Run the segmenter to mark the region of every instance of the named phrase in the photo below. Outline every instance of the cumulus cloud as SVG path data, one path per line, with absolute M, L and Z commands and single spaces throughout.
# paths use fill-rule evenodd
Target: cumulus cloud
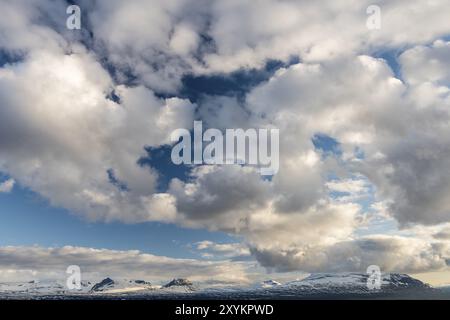
M 370 54 L 380 47 L 397 49 L 416 44 L 424 44 L 450 32 L 447 22 L 448 3 L 444 0 L 425 2 L 419 0 L 411 1 L 406 5 L 401 1 L 378 2 L 382 10 L 382 28 L 374 33 L 366 27 L 366 10 L 372 1 L 339 0 L 330 4 L 325 1 L 285 1 L 267 0 L 249 1 L 233 0 L 229 1 L 177 0 L 150 2 L 138 0 L 124 2 L 113 0 L 88 1 L 80 0 L 79 4 L 84 12 L 83 28 L 90 32 L 82 32 L 79 38 L 90 45 L 112 67 L 116 80 L 126 82 L 131 74 L 140 83 L 160 92 L 176 92 L 180 87 L 185 74 L 205 74 L 228 73 L 244 68 L 261 68 L 270 59 L 287 61 L 294 56 L 310 62 L 325 61 L 348 55 Z M 3 7 L 13 18 L 14 24 L 3 23 L 5 47 L 19 49 L 41 46 L 51 37 L 63 43 L 65 38 L 73 38 L 58 20 L 64 20 L 64 1 L 55 6 L 49 0 L 32 5 L 24 1 L 10 1 Z M 27 28 L 32 28 L 34 37 L 30 36 Z M 51 16 L 51 24 L 43 18 Z
M 437 40 L 431 46 L 416 46 L 406 51 L 400 56 L 400 60 L 402 68 L 402 73 L 405 78 L 410 84 L 417 85 L 423 84 L 430 82 L 437 84 L 448 85 L 450 81 L 449 74 L 446 68 L 450 62 L 450 42 L 446 42 L 441 40 Z
M 374 34 L 366 28 L 366 8 L 373 3 L 366 1 L 340 0 L 331 5 L 324 2 L 259 0 L 255 1 L 196 1 L 189 0 L 150 3 L 134 0 L 125 5 L 119 1 L 98 1 L 93 4 L 87 1 L 81 1 L 82 6 L 89 11 L 88 19 L 98 46 L 106 51 L 112 62 L 121 69 L 130 69 L 148 84 L 163 89 L 173 89 L 181 76 L 187 72 L 205 73 L 216 72 L 229 72 L 244 68 L 261 67 L 267 59 L 287 59 L 293 55 L 299 55 L 309 60 L 330 59 L 343 54 L 368 52 L 378 45 L 397 47 L 412 43 L 423 42 L 447 33 L 449 29 L 446 23 L 445 8 L 448 4 L 444 1 L 425 3 L 417 1 L 406 6 L 400 1 L 379 4 L 383 10 L 383 28 Z M 435 18 L 424 25 L 415 22 L 422 21 L 431 15 Z M 156 75 L 166 80 L 158 83 Z M 206 45 L 198 39 L 209 39 Z M 334 30 L 340 30 L 338 35 Z
M 448 126 L 448 96 L 442 82 L 434 81 L 430 86 L 441 86 L 440 90 L 430 91 L 431 104 L 422 105 L 420 100 L 414 98 L 418 89 L 416 85 L 409 85 L 412 74 L 405 73 L 405 83 L 398 79 L 384 60 L 365 56 L 361 56 L 315 64 L 301 63 L 279 70 L 273 78 L 252 90 L 246 97 L 245 106 L 250 112 L 249 123 L 257 127 L 271 125 L 280 128 L 281 169 L 270 183 L 270 199 L 263 208 L 247 213 L 237 233 L 245 233 L 251 244 L 260 249 L 252 251 L 256 254 L 261 251 L 273 253 L 288 252 L 301 257 L 306 247 L 318 254 L 331 251 L 340 243 L 347 243 L 344 247 L 349 249 L 340 251 L 344 260 L 351 257 L 351 252 L 356 252 L 355 257 L 364 256 L 365 241 L 349 239 L 357 227 L 358 208 L 344 208 L 348 220 L 339 215 L 334 219 L 347 226 L 346 231 L 336 237 L 334 233 L 338 226 L 320 229 L 328 224 L 324 214 L 331 206 L 320 205 L 326 198 L 325 187 L 332 191 L 365 195 L 373 186 L 375 197 L 388 207 L 384 209 L 404 225 L 415 223 L 435 224 L 448 221 L 448 175 L 442 173 L 447 172 Z M 429 260 L 421 261 L 421 257 L 429 254 L 430 241 L 421 239 L 419 251 L 409 251 L 411 269 L 416 272 L 430 268 L 445 267 L 444 259 L 433 260 L 439 253 L 430 253 Z M 336 138 L 343 152 L 337 161 L 322 158 L 311 141 L 317 132 Z M 407 270 L 406 265 L 390 265 L 384 262 L 394 258 L 396 247 L 382 247 L 386 250 L 362 259 L 361 266 L 379 256 L 379 263 L 390 269 Z M 325 260 L 320 270 L 333 270 L 351 268 L 350 264 Z M 294 264 L 286 260 L 268 259 L 279 267 L 293 265 L 302 270 L 308 264 L 298 263 Z M 330 169 L 343 180 L 327 181 L 325 174 Z M 309 236 L 308 229 L 321 234 L 317 238 Z M 430 47 L 442 50 L 442 42 Z M 323 239 L 332 239 L 325 244 L 318 245 Z M 407 250 L 403 240 L 399 250 Z M 356 174 L 360 179 L 345 178 Z M 264 228 L 254 221 L 260 221 Z M 351 202 L 357 199 L 346 198 Z
M 60 22 L 65 21 L 65 13 L 67 6 L 65 1 L 54 3 L 50 1 L 44 1 L 32 4 L 26 1 L 21 0 L 17 1 L 6 0 L 2 2 L 2 11 L 9 19 L 3 19 L 0 23 L 0 46 L 2 50 L 10 51 L 12 54 L 23 55 L 30 51 L 37 49 L 54 50 L 59 50 L 62 48 L 67 48 L 68 43 L 60 32 L 65 25 Z
M 403 224 L 413 223 L 434 224 L 447 222 L 450 216 L 450 208 L 447 198 L 450 182 L 447 178 L 449 152 L 448 129 L 448 120 L 449 92 L 448 83 L 442 70 L 438 72 L 434 65 L 444 65 L 447 58 L 442 52 L 446 50 L 447 45 L 443 42 L 436 42 L 431 46 L 427 48 L 420 46 L 408 50 L 400 56 L 405 80 L 409 85 L 405 95 L 397 109 L 405 112 L 401 121 L 397 121 L 396 126 L 385 127 L 385 132 L 377 137 L 366 150 L 372 149 L 371 155 L 363 164 L 365 173 L 376 185 L 381 196 L 391 201 L 390 209 L 396 218 Z M 421 67 L 428 64 L 428 73 Z M 376 124 L 380 129 L 384 124 Z
M 178 179 L 173 179 L 169 188 L 169 193 L 176 198 L 177 211 L 181 214 L 186 224 L 199 225 L 205 227 L 209 225 L 209 229 L 230 230 L 237 230 L 244 219 L 254 211 L 262 207 L 267 203 L 270 193 L 270 183 L 262 180 L 257 170 L 250 168 L 235 166 L 201 166 L 193 171 L 193 178 L 192 182 L 184 182 Z
M 117 79 L 124 81 L 130 72 L 138 78 L 140 82 L 160 92 L 174 92 L 179 88 L 181 77 L 189 71 L 197 49 L 200 36 L 200 30 L 206 22 L 201 18 L 203 1 L 194 2 L 185 0 L 152 2 L 137 0 L 125 2 L 117 1 L 81 1 L 81 6 L 86 9 L 86 16 L 92 29 L 94 45 L 100 54 L 104 56 L 115 69 Z
M 180 126 L 189 128 L 192 124 L 194 106 L 188 101 L 176 98 L 159 99 L 149 90 L 143 87 L 115 86 L 109 76 L 91 54 L 82 50 L 69 55 L 44 51 L 33 52 L 25 61 L 4 66 L 0 71 L 0 96 L 3 104 L 0 113 L 1 131 L 0 167 L 2 171 L 10 173 L 17 181 L 44 196 L 54 205 L 68 208 L 91 219 L 141 221 L 148 220 L 148 214 L 143 203 L 151 202 L 158 176 L 156 171 L 138 165 L 136 160 L 146 155 L 144 146 L 157 146 L 168 143 L 170 133 Z M 114 173 L 114 178 L 126 184 L 127 192 L 112 184 L 108 172 Z M 106 96 L 114 89 L 121 103 L 110 100 Z
M 326 134 L 336 139 L 341 145 L 345 165 L 339 164 L 340 169 L 352 174 L 364 174 L 377 189 L 377 193 L 382 199 L 391 201 L 390 209 L 401 223 L 439 223 L 448 221 L 448 208 L 447 197 L 449 182 L 445 173 L 447 169 L 448 132 L 448 89 L 442 88 L 442 84 L 428 84 L 433 87 L 441 86 L 440 90 L 429 90 L 428 104 L 422 105 L 420 99 L 415 99 L 418 90 L 424 89 L 416 86 L 408 86 L 395 76 L 384 60 L 361 56 L 354 59 L 340 60 L 319 65 L 299 64 L 279 71 L 269 82 L 258 87 L 247 96 L 249 109 L 264 116 L 263 121 L 270 121 L 282 129 L 281 150 L 286 150 L 281 159 L 280 178 L 291 155 L 301 151 L 306 152 L 312 136 L 317 132 Z M 362 152 L 364 157 L 357 156 L 355 150 Z M 319 179 L 317 185 L 322 185 L 324 181 Z M 313 94 L 320 88 L 320 95 Z M 406 51 L 406 55 L 414 54 Z

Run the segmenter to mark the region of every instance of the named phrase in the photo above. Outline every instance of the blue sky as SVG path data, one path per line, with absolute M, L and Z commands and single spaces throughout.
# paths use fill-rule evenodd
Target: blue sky
M 63 209 L 53 207 L 44 199 L 35 193 L 16 185 L 11 193 L 0 193 L 0 245 L 5 246 L 9 245 L 20 246 L 38 245 L 48 247 L 59 247 L 67 245 L 122 250 L 138 250 L 159 255 L 165 255 L 180 258 L 196 258 L 199 254 L 189 249 L 190 245 L 205 240 L 223 243 L 235 242 L 235 238 L 221 232 L 209 232 L 205 230 L 181 228 L 171 224 L 156 223 L 124 224 L 119 222 L 107 223 L 101 222 L 91 223 Z

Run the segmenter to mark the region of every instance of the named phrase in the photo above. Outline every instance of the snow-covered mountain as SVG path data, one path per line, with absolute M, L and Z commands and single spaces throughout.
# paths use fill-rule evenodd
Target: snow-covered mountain
M 7 294 L 30 295 L 58 295 L 71 294 L 74 292 L 69 290 L 64 282 L 60 281 L 31 281 L 27 282 L 20 282 L 0 283 L 0 296 Z M 78 293 L 88 293 L 93 284 L 89 281 L 81 281 L 81 289 L 76 291 Z
M 408 290 L 428 290 L 432 288 L 429 285 L 424 283 L 419 280 L 413 278 L 406 274 L 384 274 L 381 278 L 381 285 L 380 289 L 372 289 L 367 285 L 368 283 L 369 275 L 360 273 L 341 273 L 337 274 L 323 273 L 313 274 L 301 280 L 289 282 L 283 286 L 292 290 L 314 293 L 327 293 L 338 294 L 343 293 L 347 294 L 352 293 L 361 294 L 363 293 L 386 292 Z
M 192 283 L 192 282 L 187 279 L 179 278 L 177 278 L 162 286 L 161 289 L 165 290 L 181 292 L 192 292 L 198 289 L 199 288 Z
M 149 281 L 106 278 L 97 282 L 83 281 L 81 290 L 71 291 L 66 289 L 65 284 L 56 282 L 36 282 L 0 284 L 0 297 L 18 297 L 25 298 L 46 297 L 63 299 L 72 297 L 83 298 L 119 298 L 160 299 L 184 297 L 204 299 L 277 299 L 328 298 L 367 297 L 389 295 L 401 296 L 407 294 L 413 296 L 440 292 L 426 284 L 405 274 L 386 274 L 382 276 L 381 288 L 372 290 L 367 285 L 369 275 L 358 273 L 343 273 L 337 274 L 322 273 L 311 275 L 303 279 L 282 284 L 274 280 L 268 280 L 255 285 L 232 286 L 228 285 L 220 286 L 216 285 L 210 286 L 203 284 L 195 284 L 187 279 L 176 278 L 161 286 L 153 285 Z
M 124 279 L 118 280 L 114 280 L 108 277 L 97 283 L 90 288 L 90 293 L 95 294 L 107 294 L 122 293 L 142 291 L 149 290 L 153 290 L 159 288 L 159 286 L 154 286 L 149 282 L 142 280 L 130 280 Z

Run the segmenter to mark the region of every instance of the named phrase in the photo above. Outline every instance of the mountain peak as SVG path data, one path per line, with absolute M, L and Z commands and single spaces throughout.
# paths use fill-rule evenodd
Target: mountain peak
M 192 282 L 187 279 L 181 278 L 177 278 L 175 279 L 174 279 L 168 283 L 162 286 L 164 287 L 162 288 L 179 287 L 187 287 L 192 288 L 193 284 Z
M 300 288 L 306 288 L 319 291 L 333 291 L 337 290 L 342 291 L 371 291 L 367 285 L 369 274 L 361 273 L 318 273 L 316 274 L 312 274 L 302 280 L 289 282 L 288 285 Z M 427 284 L 406 274 L 391 273 L 381 274 L 381 290 L 386 291 L 410 289 L 430 289 L 431 287 Z
M 96 284 L 92 287 L 90 291 L 93 292 L 101 292 L 113 286 L 115 282 L 111 278 L 107 277 L 100 282 Z
M 262 287 L 265 288 L 269 288 L 282 285 L 280 282 L 270 279 L 271 280 L 266 280 L 262 282 Z

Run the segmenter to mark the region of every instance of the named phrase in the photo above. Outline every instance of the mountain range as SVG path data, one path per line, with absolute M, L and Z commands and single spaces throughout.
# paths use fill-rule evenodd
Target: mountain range
M 381 298 L 414 298 L 435 297 L 444 292 L 406 274 L 386 274 L 382 276 L 380 289 L 370 289 L 367 284 L 370 275 L 359 273 L 319 273 L 312 274 L 304 279 L 283 283 L 273 280 L 268 280 L 252 285 L 243 284 L 225 285 L 210 285 L 202 283 L 194 283 L 186 279 L 175 278 L 163 285 L 155 285 L 148 281 L 142 280 L 118 279 L 106 278 L 98 282 L 82 281 L 80 290 L 68 290 L 63 283 L 50 281 L 44 282 L 35 281 L 20 283 L 0 283 L 0 299 L 101 299 L 173 299 L 177 298 L 186 299 L 314 299 Z

